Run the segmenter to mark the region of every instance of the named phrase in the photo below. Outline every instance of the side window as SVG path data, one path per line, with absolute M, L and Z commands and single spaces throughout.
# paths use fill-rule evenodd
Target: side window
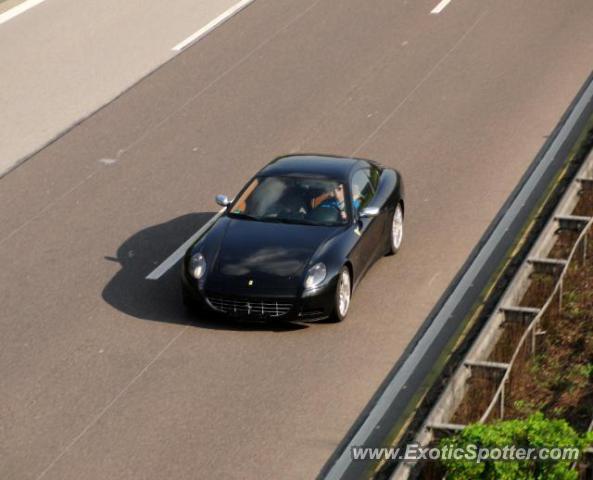
M 373 191 L 376 193 L 378 189 L 379 182 L 381 175 L 381 170 L 375 166 L 371 166 L 370 177 L 371 183 L 373 187 Z
M 354 173 L 351 186 L 352 202 L 355 211 L 357 214 L 360 209 L 366 207 L 373 197 L 375 192 L 371 180 L 371 173 L 369 169 L 361 169 Z

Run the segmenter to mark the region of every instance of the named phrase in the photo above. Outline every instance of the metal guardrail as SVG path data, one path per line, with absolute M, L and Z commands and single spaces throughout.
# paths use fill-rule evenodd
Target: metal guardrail
M 593 228 L 593 218 L 573 215 L 581 194 L 585 190 L 593 191 L 593 154 L 590 154 L 560 201 L 552 217 L 548 222 L 495 309 L 493 313 L 429 414 L 416 437 L 417 442 L 425 446 L 434 438 L 437 431 L 448 435 L 454 413 L 462 403 L 468 389 L 468 381 L 476 371 L 487 372 L 488 382 L 496 386 L 486 408 L 477 421 L 483 424 L 494 417 L 505 418 L 505 401 L 512 383 L 512 375 L 519 359 L 537 353 L 538 337 L 546 333 L 540 328 L 545 324 L 545 319 L 553 308 L 562 309 L 562 295 L 565 278 L 578 253 L 584 261 L 589 253 L 588 236 Z M 520 306 L 521 301 L 532 284 L 531 275 L 551 276 L 554 284 L 544 304 L 538 308 Z M 503 334 L 505 326 L 520 325 L 525 328 L 509 360 L 493 361 L 489 359 Z M 571 247 L 567 257 L 562 259 L 549 257 L 561 231 L 578 232 L 578 236 Z M 398 466 L 392 478 L 403 479 L 408 477 L 414 465 L 407 463 Z M 455 421 L 456 426 L 462 429 L 465 425 Z
M 544 318 L 555 304 L 557 298 L 558 310 L 562 310 L 563 283 L 576 254 L 580 250 L 583 263 L 586 259 L 588 247 L 588 236 L 593 224 L 593 218 L 589 218 L 585 226 L 581 231 L 566 260 L 562 264 L 560 273 L 555 280 L 554 288 L 544 304 L 528 325 L 525 331 L 521 337 L 509 362 L 505 367 L 505 372 L 501 379 L 493 397 L 488 407 L 479 420 L 480 424 L 488 421 L 497 405 L 499 406 L 500 418 L 504 418 L 505 394 L 505 387 L 509 383 L 512 371 L 516 364 L 517 358 L 527 350 L 532 356 L 536 354 L 537 350 L 537 337 L 545 333 L 540 328 Z
M 437 375 L 443 372 L 454 347 L 475 307 L 508 257 L 509 249 L 516 247 L 516 240 L 559 173 L 570 166 L 566 161 L 593 116 L 593 73 L 586 81 L 561 119 L 464 264 L 426 319 L 396 364 L 320 471 L 319 477 L 331 480 L 344 480 L 366 478 L 377 476 L 384 478 L 401 464 L 397 461 L 375 462 L 355 462 L 351 455 L 352 447 L 378 447 L 406 440 L 417 430 L 424 416 L 424 398 L 432 401 L 433 389 L 438 390 Z M 506 265 L 504 271 L 515 270 L 515 265 Z

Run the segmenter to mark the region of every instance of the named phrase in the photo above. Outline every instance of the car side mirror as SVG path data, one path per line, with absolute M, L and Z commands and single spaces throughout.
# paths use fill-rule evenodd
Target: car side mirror
M 231 202 L 231 201 L 226 195 L 218 194 L 220 195 L 216 195 L 215 200 L 217 204 L 223 207 L 224 207 L 228 206 Z
M 380 208 L 371 206 L 370 207 L 366 207 L 360 210 L 359 214 L 359 218 L 369 218 L 378 216 L 380 212 Z

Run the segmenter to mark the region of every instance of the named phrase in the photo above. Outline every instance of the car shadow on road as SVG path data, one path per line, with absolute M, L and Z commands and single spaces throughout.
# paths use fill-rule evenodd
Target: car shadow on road
M 146 276 L 209 220 L 215 214 L 211 212 L 202 212 L 183 215 L 167 222 L 148 227 L 136 233 L 122 243 L 118 249 L 115 257 L 106 256 L 104 260 L 118 263 L 121 268 L 105 287 L 101 295 L 106 302 L 121 312 L 140 319 L 172 323 L 189 324 L 199 328 L 231 330 L 289 332 L 309 327 L 298 323 L 252 323 L 227 320 L 206 314 L 199 317 L 186 311 L 181 301 L 180 278 L 180 267 L 179 262 L 158 280 L 147 280 Z

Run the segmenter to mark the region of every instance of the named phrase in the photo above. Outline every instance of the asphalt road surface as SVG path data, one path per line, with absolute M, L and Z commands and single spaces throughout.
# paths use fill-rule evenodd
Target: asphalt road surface
M 437 2 L 380 0 L 259 0 L 3 178 L 0 187 L 0 479 L 211 478 L 300 479 L 315 477 L 396 361 L 591 71 L 593 4 L 590 0 L 453 0 L 440 14 L 430 14 Z M 144 278 L 215 212 L 214 194 L 234 194 L 250 175 L 274 157 L 289 152 L 356 153 L 402 170 L 407 186 L 406 230 L 402 252 L 377 263 L 355 293 L 349 318 L 342 324 L 323 324 L 302 328 L 251 328 L 203 320 L 191 323 L 180 303 L 177 267 L 155 282 Z
M 177 0 L 173 1 L 151 0 L 6 0 L 0 2 L 0 15 L 13 7 L 24 8 L 34 6 L 3 23 L 0 18 L 0 176 L 34 151 L 46 144 L 66 129 L 100 107 L 178 52 L 173 48 L 186 38 L 231 8 L 239 0 Z

